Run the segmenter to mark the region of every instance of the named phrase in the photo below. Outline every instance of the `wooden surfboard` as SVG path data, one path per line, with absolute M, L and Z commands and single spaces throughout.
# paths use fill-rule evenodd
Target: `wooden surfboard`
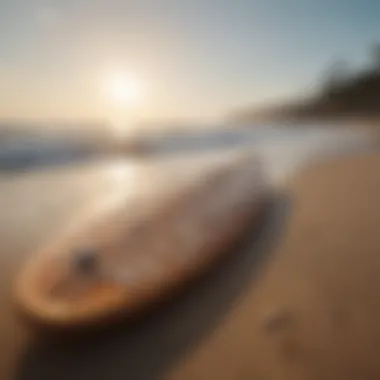
M 14 298 L 18 309 L 31 320 L 54 327 L 74 327 L 90 325 L 113 319 L 119 315 L 132 314 L 163 298 L 206 270 L 235 243 L 261 214 L 265 192 L 265 183 L 258 160 L 252 156 L 245 156 L 200 172 L 199 178 L 168 196 L 149 203 L 141 199 L 142 209 L 133 212 L 126 206 L 114 207 L 106 211 L 32 256 L 16 279 L 14 289 Z

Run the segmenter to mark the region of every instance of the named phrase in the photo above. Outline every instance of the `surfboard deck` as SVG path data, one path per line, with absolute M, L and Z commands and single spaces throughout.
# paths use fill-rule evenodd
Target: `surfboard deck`
M 260 162 L 253 156 L 247 155 L 200 172 L 199 178 L 166 197 L 147 202 L 142 198 L 140 204 L 145 206 L 133 211 L 122 205 L 110 208 L 67 235 L 61 237 L 32 256 L 17 277 L 14 286 L 14 299 L 17 309 L 28 319 L 42 325 L 60 328 L 69 328 L 94 325 L 115 319 L 119 316 L 133 314 L 164 298 L 204 272 L 234 244 L 261 215 L 266 188 Z

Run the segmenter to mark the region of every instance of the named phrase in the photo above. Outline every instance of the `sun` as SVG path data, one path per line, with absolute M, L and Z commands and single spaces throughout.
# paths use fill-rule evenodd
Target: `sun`
M 140 105 L 143 101 L 144 97 L 144 88 L 143 84 L 141 80 L 138 76 L 131 73 L 122 72 L 118 72 L 114 71 L 116 72 L 111 72 L 106 75 L 103 84 L 107 99 L 110 104 L 118 107 L 127 108 Z

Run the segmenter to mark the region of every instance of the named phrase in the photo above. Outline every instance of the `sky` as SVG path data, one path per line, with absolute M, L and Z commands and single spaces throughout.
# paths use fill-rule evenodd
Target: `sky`
M 300 95 L 313 90 L 324 69 L 336 58 L 345 58 L 354 68 L 365 64 L 371 44 L 380 40 L 380 1 L 356 0 L 185 0 L 64 0 L 59 1 L 21 0 L 0 0 L 0 119 L 118 119 L 128 118 L 134 121 L 190 119 L 215 120 L 237 108 L 248 105 L 260 105 Z M 106 79 L 116 73 L 126 73 L 140 84 L 139 101 L 121 105 L 107 92 L 109 85 Z

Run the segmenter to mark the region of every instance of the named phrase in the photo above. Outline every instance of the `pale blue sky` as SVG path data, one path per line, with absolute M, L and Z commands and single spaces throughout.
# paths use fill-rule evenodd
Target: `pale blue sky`
M 298 94 L 314 84 L 324 67 L 336 57 L 344 57 L 356 67 L 365 62 L 368 48 L 374 41 L 380 41 L 380 1 L 338 0 L 153 0 L 118 1 L 114 0 L 68 0 L 62 1 L 18 0 L 0 1 L 0 117 L 35 118 L 107 118 L 115 112 L 105 99 L 102 86 L 106 73 L 115 69 L 135 73 L 145 85 L 146 97 L 137 108 L 128 110 L 135 119 L 174 118 L 216 118 L 241 105 L 263 103 Z

